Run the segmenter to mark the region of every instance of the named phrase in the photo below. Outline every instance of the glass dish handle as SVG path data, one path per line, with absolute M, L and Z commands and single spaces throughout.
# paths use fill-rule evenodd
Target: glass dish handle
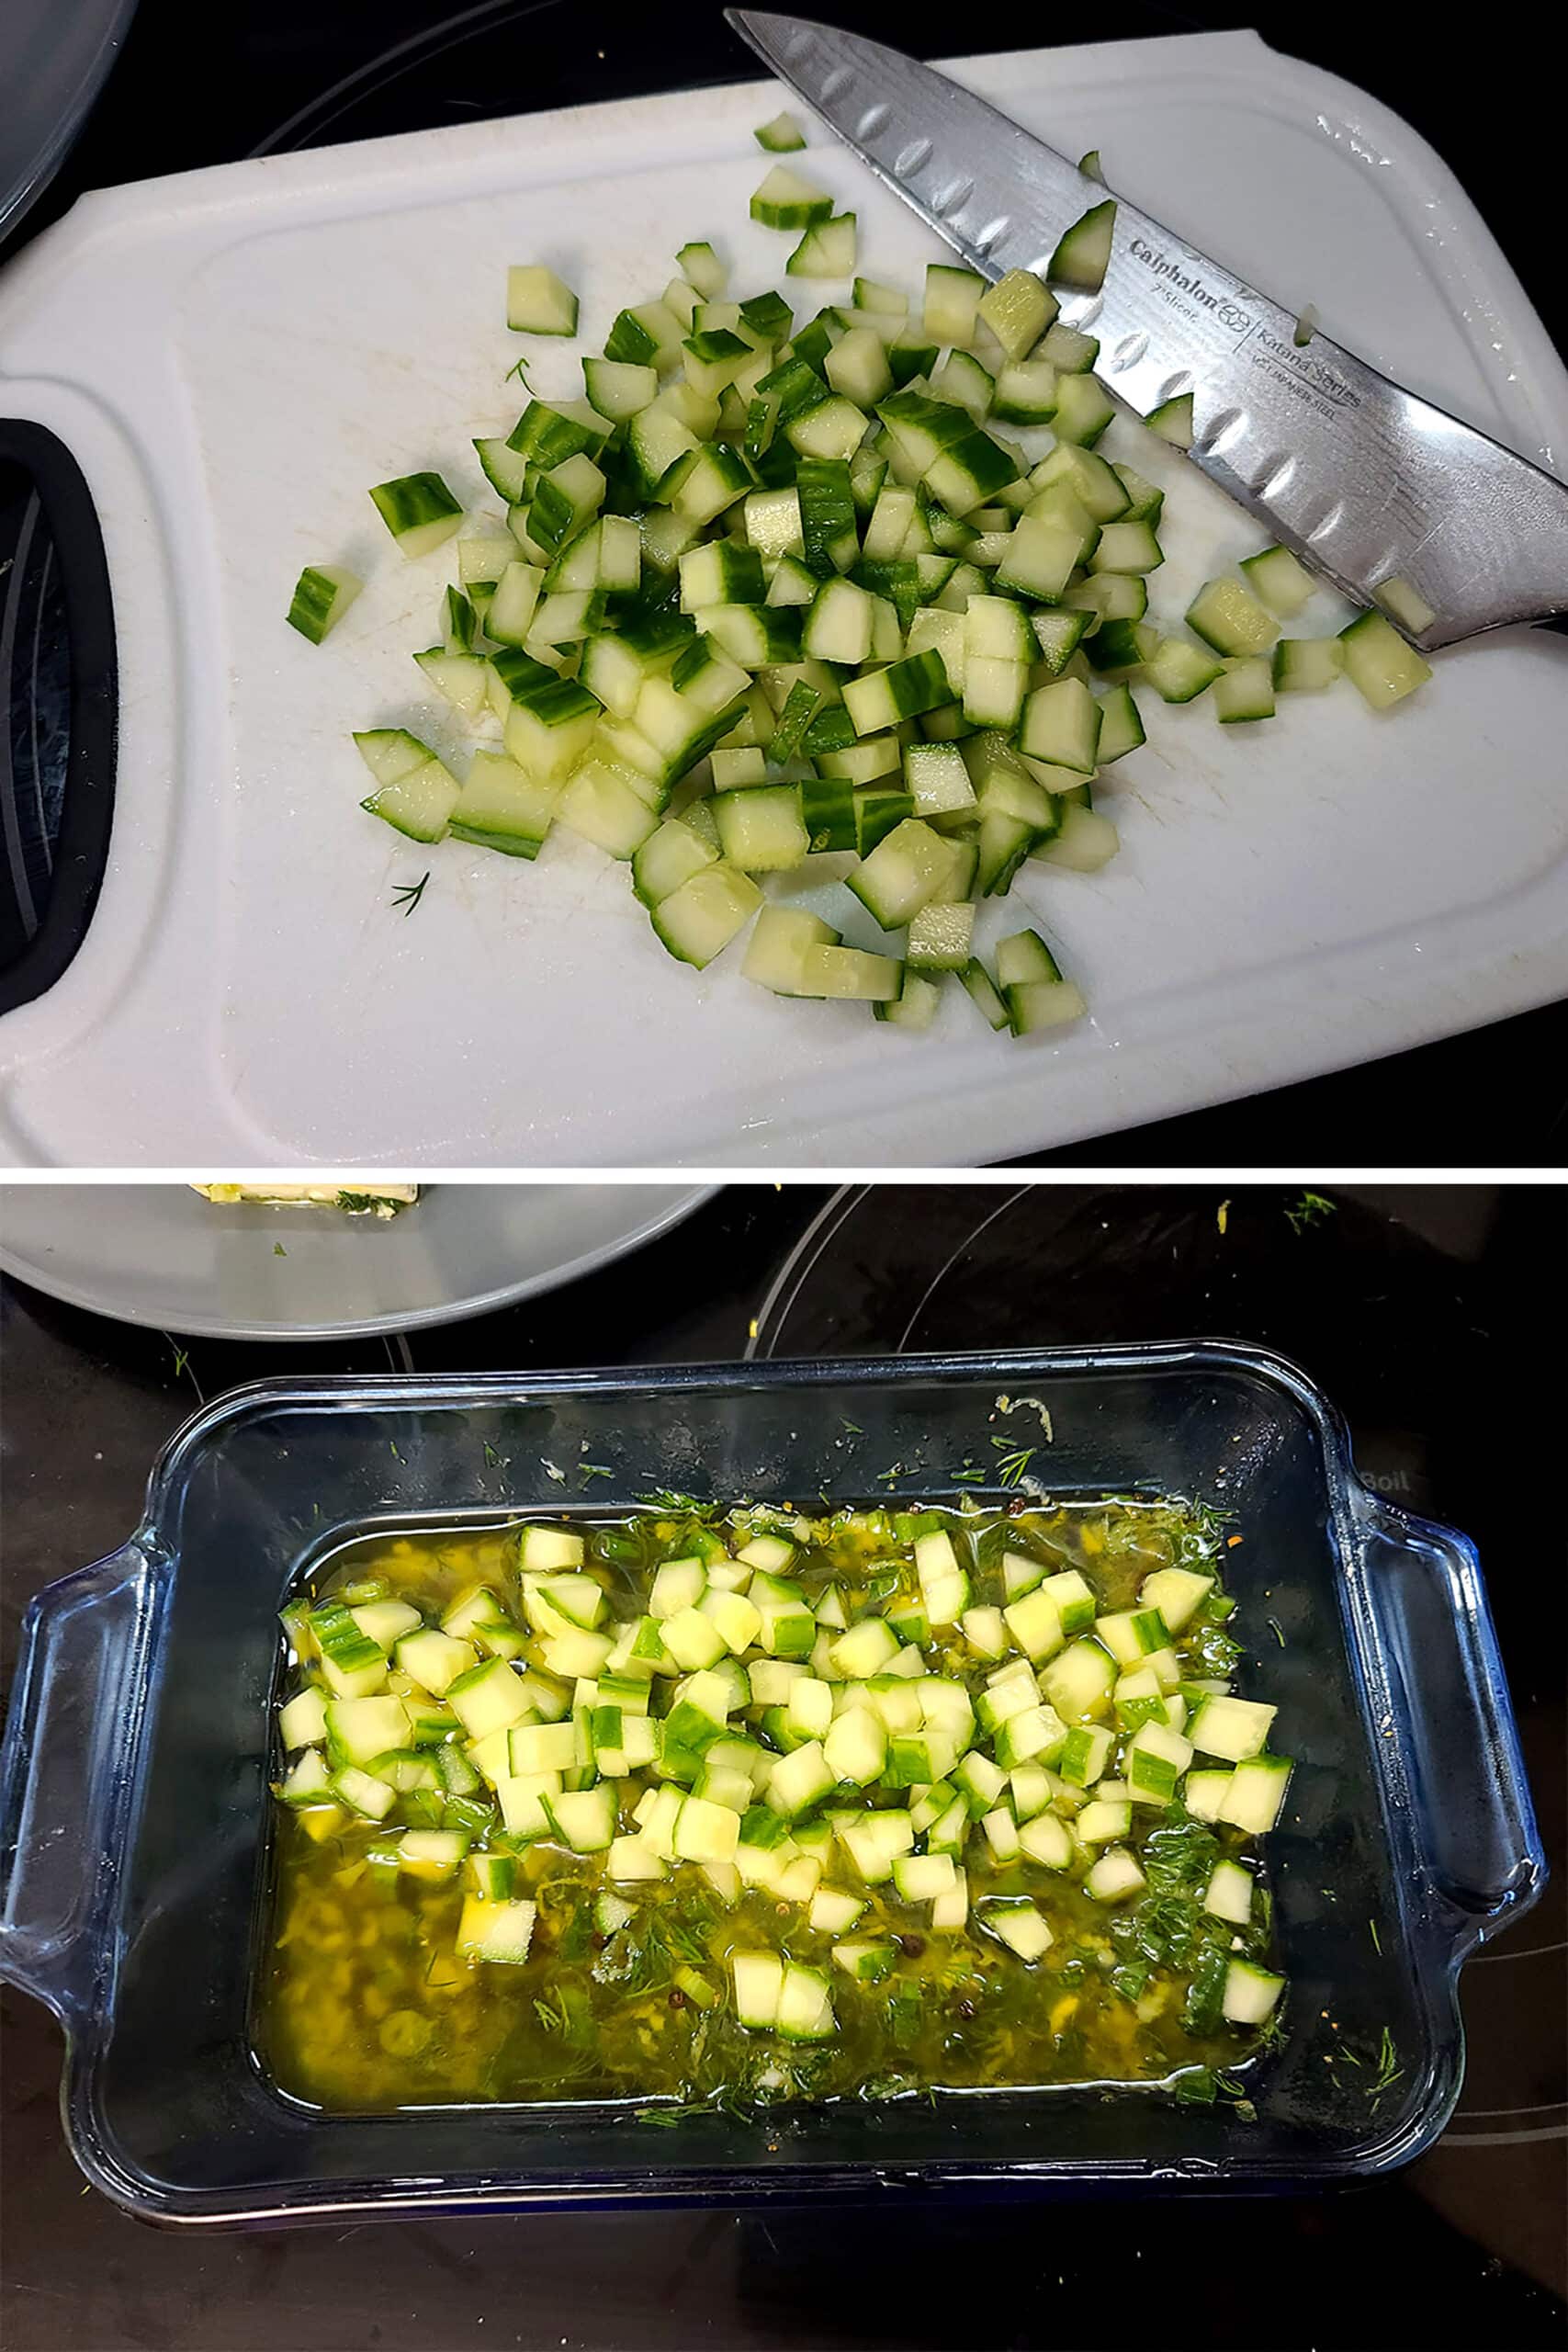
M 1369 1498 L 1365 1512 L 1369 1539 L 1369 1587 L 1389 1667 L 1394 1712 L 1388 1730 L 1399 1745 L 1423 1854 L 1436 1889 L 1456 1914 L 1456 1943 L 1461 1954 L 1535 1901 L 1546 1879 L 1547 1865 L 1527 1781 L 1510 1699 L 1476 1550 L 1461 1533 Z
M 103 1928 L 119 1865 L 118 1831 L 138 1728 L 140 1670 L 150 1611 L 152 1581 L 146 1555 L 134 1543 L 99 1563 L 55 1582 L 35 1597 L 22 1621 L 18 1662 L 0 1756 L 0 1976 L 31 1992 L 68 2022 L 91 2001 L 102 1958 Z

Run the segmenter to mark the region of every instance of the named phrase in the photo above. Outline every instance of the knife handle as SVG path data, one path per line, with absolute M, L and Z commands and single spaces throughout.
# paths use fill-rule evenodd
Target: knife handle
M 67 968 L 87 933 L 107 867 L 115 789 L 118 702 L 115 624 L 103 541 L 92 495 L 81 469 L 58 435 L 40 424 L 0 416 L 0 715 L 9 707 L 19 721 L 8 744 L 0 735 L 0 822 L 9 851 L 0 868 L 0 1015 L 44 994 Z

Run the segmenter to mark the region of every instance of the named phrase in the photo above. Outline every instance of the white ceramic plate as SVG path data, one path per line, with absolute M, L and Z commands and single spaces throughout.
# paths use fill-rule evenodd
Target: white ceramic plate
M 412 1329 L 491 1311 L 591 1272 L 664 1232 L 710 1196 L 713 1188 L 601 1184 L 440 1184 L 427 1187 L 418 1204 L 389 1221 L 323 1211 L 212 1204 L 180 1184 L 12 1184 L 0 1193 L 0 1269 L 61 1299 L 118 1319 L 186 1334 L 256 1340 L 313 1340 Z
M 508 430 L 520 405 L 502 307 L 506 263 L 547 260 L 580 290 L 586 348 L 597 348 L 620 306 L 663 285 L 683 239 L 714 236 L 742 294 L 782 280 L 787 242 L 749 222 L 746 204 L 764 168 L 750 132 L 779 103 L 776 86 L 753 84 L 276 157 L 88 198 L 0 278 L 0 401 L 56 429 L 80 457 L 101 510 L 121 641 L 121 761 L 112 862 L 88 944 L 53 991 L 0 1020 L 0 1160 L 96 1166 L 617 1167 L 976 1162 L 1141 1122 L 1407 1046 L 1568 992 L 1568 646 L 1524 631 L 1445 654 L 1428 690 L 1380 718 L 1348 687 L 1292 702 L 1269 727 L 1219 728 L 1207 705 L 1148 710 L 1150 748 L 1122 763 L 1103 796 L 1124 847 L 1099 876 L 1033 869 L 983 917 L 982 939 L 1038 921 L 1090 1000 L 1089 1020 L 1024 1047 L 991 1035 L 956 988 L 923 1038 L 873 1023 L 864 1007 L 789 1003 L 741 981 L 735 952 L 698 976 L 665 957 L 618 869 L 567 835 L 530 867 L 451 843 L 427 853 L 366 820 L 351 727 L 407 722 L 457 755 L 450 707 L 421 703 L 410 652 L 429 640 L 447 558 L 405 562 L 373 514 L 367 485 L 431 464 L 479 501 L 469 435 Z M 1070 154 L 1098 145 L 1113 185 L 1402 379 L 1551 464 L 1568 445 L 1568 379 L 1481 218 L 1435 153 L 1372 99 L 1242 33 L 987 57 L 955 70 Z M 1201 578 L 1259 544 L 1252 523 L 1128 420 L 1106 442 L 1168 483 L 1167 565 L 1151 585 L 1154 616 L 1173 623 Z M 943 248 L 825 133 L 808 165 L 860 218 L 862 271 L 910 283 Z M 330 556 L 367 572 L 367 590 L 326 646 L 313 649 L 282 624 L 300 565 Z M 540 393 L 580 391 L 577 346 L 526 345 Z M 430 868 L 432 884 L 412 920 L 391 910 L 390 891 Z M 1321 594 L 1304 625 L 1327 629 L 1343 616 Z

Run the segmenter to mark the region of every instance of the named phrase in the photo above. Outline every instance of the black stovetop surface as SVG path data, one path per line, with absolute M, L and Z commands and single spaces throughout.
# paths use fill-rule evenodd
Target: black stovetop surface
M 455 10 L 439 0 L 381 0 L 373 7 L 310 0 L 239 0 L 195 14 L 186 0 L 142 0 L 124 51 L 75 150 L 19 233 L 27 238 L 84 189 L 265 153 L 393 133 L 461 119 L 746 78 L 756 62 L 725 28 L 718 6 L 605 11 L 548 0 L 490 0 Z M 1567 329 L 1555 208 L 1518 200 L 1521 180 L 1496 159 L 1555 152 L 1559 92 L 1553 75 L 1519 74 L 1534 15 L 1550 48 L 1561 42 L 1561 10 L 1525 0 L 1505 44 L 1470 44 L 1459 73 L 1441 43 L 1424 42 L 1397 0 L 1366 0 L 1353 18 L 1287 9 L 1277 0 L 1178 7 L 1130 0 L 1111 22 L 1063 29 L 1102 40 L 1242 25 L 1372 91 L 1423 131 L 1472 188 L 1550 330 Z M 1561 1004 L 1348 1071 L 1117 1135 L 1111 1151 L 1118 1164 L 1288 1166 L 1312 1159 L 1364 1164 L 1369 1132 L 1424 1138 L 1435 1132 L 1434 1105 L 1463 1104 L 1468 1136 L 1506 1139 L 1478 1153 L 1529 1168 L 1561 1162 L 1568 1132 L 1568 1006 Z M 47 898 L 64 777 L 63 679 L 33 660 L 18 667 L 10 725 L 16 838 L 0 862 L 0 967 L 30 934 L 30 902 Z M 836 0 L 826 15 L 920 52 L 1036 46 L 1049 32 L 1036 11 L 1004 5 L 976 24 L 920 29 L 884 0 Z M 46 648 L 57 631 L 43 537 L 34 530 L 29 554 L 6 525 L 6 502 L 27 515 L 0 463 L 0 565 L 17 560 L 17 643 Z M 1061 1164 L 1104 1165 L 1106 1145 L 1091 1141 L 1029 1158 Z M 1418 1157 L 1422 1144 L 1375 1157 Z
M 1027 2346 L 1370 2348 L 1564 2344 L 1568 1946 L 1563 1898 L 1564 1584 L 1560 1529 L 1542 1523 L 1541 1469 L 1561 1454 L 1560 1383 L 1541 1376 L 1540 1308 L 1564 1293 L 1562 1196 L 1541 1188 L 1328 1188 L 1333 1212 L 1293 1223 L 1297 1188 L 1063 1185 L 732 1188 L 633 1260 L 516 1309 L 405 1339 L 269 1349 L 132 1329 L 1 1283 L 6 1512 L 0 1564 L 0 1645 L 9 1671 L 22 1607 L 41 1585 L 118 1547 L 133 1527 L 153 1455 L 201 1397 L 269 1373 L 557 1366 L 1040 1344 L 1212 1335 L 1261 1341 L 1301 1362 L 1347 1413 L 1363 1476 L 1399 1503 L 1464 1528 L 1480 1544 L 1548 1850 L 1557 1874 L 1535 1909 L 1485 1949 L 1461 1980 L 1470 2062 L 1461 2109 L 1437 2149 L 1402 2176 L 1356 2193 L 1196 2205 L 1173 2199 L 949 2211 L 923 2203 L 862 2211 L 604 2213 L 206 2237 L 157 2233 L 122 2216 L 83 2183 L 62 2144 L 56 2107 L 61 2036 L 40 2007 L 6 1993 L 0 2120 L 5 2253 L 0 2337 L 9 2352 L 482 2352 L 482 2346 L 663 2348 Z

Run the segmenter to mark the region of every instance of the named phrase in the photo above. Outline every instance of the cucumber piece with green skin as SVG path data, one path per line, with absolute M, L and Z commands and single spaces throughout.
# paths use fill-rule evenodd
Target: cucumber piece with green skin
M 895 444 L 922 476 L 936 459 L 956 445 L 974 436 L 975 428 L 966 410 L 955 403 L 936 400 L 924 393 L 899 390 L 878 405 L 877 416 Z
M 752 671 L 797 660 L 802 650 L 800 613 L 788 607 L 745 604 L 706 605 L 695 616 L 698 628 L 743 670 Z
M 1184 451 L 1191 447 L 1194 434 L 1193 396 L 1186 392 L 1161 403 L 1147 414 L 1145 422 L 1149 429 L 1174 447 Z
M 987 290 L 985 279 L 976 272 L 953 265 L 930 264 L 926 271 L 922 324 L 927 337 L 934 345 L 964 348 L 973 341 L 980 303 Z
M 983 1926 L 1010 1948 L 1019 1959 L 1031 1965 L 1039 1961 L 1054 1942 L 1052 1930 L 1036 1906 L 1026 1899 L 1009 1899 L 989 1901 L 978 1916 Z
M 1066 609 L 1084 612 L 1089 617 L 1089 629 L 1097 634 L 1100 625 L 1109 620 L 1141 621 L 1146 615 L 1148 599 L 1145 582 L 1140 574 L 1109 571 L 1092 575 L 1089 580 L 1067 589 L 1063 599 Z
M 549 471 L 579 455 L 594 456 L 609 439 L 611 427 L 584 402 L 562 401 L 553 403 L 536 399 L 529 401 L 505 446 L 528 458 L 539 469 Z
M 932 391 L 937 397 L 964 409 L 976 424 L 982 424 L 992 412 L 997 382 L 972 354 L 960 350 L 952 351 L 932 382 Z
M 1280 639 L 1272 650 L 1272 681 L 1277 693 L 1322 691 L 1333 684 L 1345 669 L 1345 648 L 1341 639 Z
M 1058 301 L 1043 282 L 1027 270 L 1010 270 L 986 290 L 977 306 L 977 319 L 991 334 L 1009 362 L 1020 360 L 1032 353 L 1056 319 Z
M 927 342 L 922 335 L 915 335 L 907 332 L 892 338 L 887 346 L 887 359 L 896 385 L 902 387 L 918 378 L 928 375 L 936 363 L 938 347 Z
M 811 947 L 839 945 L 840 936 L 826 922 L 803 909 L 770 904 L 760 912 L 741 968 L 743 977 L 783 996 L 804 996 L 812 993 L 804 984 L 806 955 Z
M 1430 678 L 1431 667 L 1379 612 L 1366 612 L 1339 633 L 1345 671 L 1371 709 L 1382 711 L 1400 701 Z
M 1236 1764 L 1261 1754 L 1278 1710 L 1274 1706 L 1233 1697 L 1216 1695 L 1208 1697 L 1191 1719 L 1188 1728 L 1191 1743 L 1202 1753 Z
M 1032 853 L 1043 863 L 1061 866 L 1074 872 L 1091 873 L 1100 870 L 1114 855 L 1121 843 L 1117 829 L 1106 817 L 1087 808 L 1076 807 L 1065 810 L 1059 831 L 1050 841 Z
M 452 838 L 527 860 L 536 858 L 551 827 L 561 788 L 558 784 L 538 785 L 506 753 L 481 750 L 474 753 L 464 785 L 450 812 L 448 830 Z
M 804 459 L 847 461 L 857 453 L 865 433 L 865 417 L 852 401 L 834 393 L 825 401 L 792 419 L 784 429 L 787 443 Z
M 933 650 L 906 658 L 875 673 L 847 683 L 842 698 L 860 736 L 875 734 L 951 700 L 953 692 L 941 654 Z
M 847 885 L 885 931 L 902 929 L 919 910 L 936 896 L 952 867 L 953 848 L 925 821 L 911 816 L 895 827 L 846 878 Z
M 873 598 L 863 589 L 845 578 L 837 577 L 822 585 L 802 626 L 800 643 L 806 657 L 857 668 L 868 659 L 872 644 Z
M 761 893 L 749 876 L 722 862 L 698 872 L 658 905 L 652 915 L 654 932 L 671 956 L 700 969 L 715 959 L 736 937 L 761 904 Z
M 904 777 L 918 818 L 932 821 L 963 818 L 976 810 L 976 796 L 961 752 L 954 744 L 909 744 L 904 754 Z
M 1035 690 L 1027 697 L 1020 734 L 1020 749 L 1028 756 L 1075 771 L 1080 775 L 1092 775 L 1097 764 L 1100 715 L 1100 705 L 1080 680 L 1067 676 Z
M 1030 476 L 1030 489 L 1050 489 L 1057 482 L 1065 482 L 1095 522 L 1144 522 L 1148 518 L 1130 512 L 1134 503 L 1120 472 L 1093 449 L 1079 449 L 1076 442 L 1058 442 Z
M 1163 549 L 1150 525 L 1145 521 L 1122 519 L 1105 522 L 1089 566 L 1092 574 L 1144 574 L 1159 568 L 1165 560 Z M 1142 613 L 1119 616 L 1142 617 Z
M 715 795 L 713 805 L 722 854 L 730 865 L 746 873 L 789 870 L 802 864 L 810 851 L 810 838 L 802 811 L 800 787 L 793 785 L 761 786 Z
M 484 631 L 499 644 L 525 644 L 547 578 L 538 564 L 525 564 L 519 557 L 501 575 L 484 617 Z
M 1090 668 L 1106 674 L 1143 668 L 1155 655 L 1164 641 L 1156 628 L 1141 621 L 1105 619 L 1085 642 L 1084 652 Z
M 1053 283 L 1069 286 L 1078 290 L 1096 291 L 1101 285 L 1111 253 L 1116 209 L 1115 201 L 1109 198 L 1089 209 L 1060 239 L 1045 274 Z
M 895 782 L 890 775 L 886 782 L 874 782 L 854 787 L 856 850 L 863 861 L 897 826 L 913 815 L 913 800 L 900 782 Z
M 353 572 L 340 566 L 324 565 L 306 568 L 299 577 L 287 616 L 288 624 L 312 643 L 320 644 L 342 618 L 363 588 L 363 582 Z
M 804 230 L 832 217 L 833 198 L 787 165 L 775 165 L 750 198 L 749 209 L 752 220 L 766 227 Z
M 853 283 L 852 299 L 855 308 L 874 314 L 883 320 L 902 322 L 908 315 L 908 297 L 901 290 L 868 278 L 856 277 Z
M 1390 575 L 1373 590 L 1378 605 L 1397 623 L 1406 638 L 1417 638 L 1430 628 L 1438 616 L 1410 582 L 1399 575 Z
M 1128 501 L 1126 510 L 1127 519 L 1145 520 L 1157 525 L 1166 494 L 1131 467 L 1120 461 L 1112 461 L 1111 469 L 1122 486 Z M 1263 596 L 1263 588 L 1258 585 L 1258 593 Z
M 1037 358 L 1010 363 L 996 377 L 990 413 L 998 420 L 1032 425 L 1051 421 L 1057 409 L 1058 372 L 1048 359 Z
M 1217 718 L 1224 725 L 1254 721 L 1273 717 L 1276 709 L 1271 662 L 1260 655 L 1231 661 L 1213 686 L 1213 702 Z
M 1082 534 L 1055 514 L 1024 514 L 1015 527 L 995 574 L 997 585 L 1044 603 L 1055 604 L 1066 590 L 1083 552 Z
M 361 806 L 411 839 L 429 843 L 442 840 L 461 791 L 455 778 L 429 748 L 404 729 L 378 729 L 355 734 L 354 741 L 378 787 Z
M 614 363 L 652 367 L 660 372 L 676 365 L 682 335 L 681 321 L 661 300 L 626 308 L 617 315 L 604 346 L 604 358 Z
M 618 860 L 629 861 L 658 827 L 659 813 L 637 788 L 630 772 L 618 770 L 607 761 L 591 758 L 581 762 L 560 788 L 555 809 L 558 821 Z
M 1166 702 L 1177 704 L 1190 702 L 1210 686 L 1224 670 L 1222 659 L 1179 639 L 1161 639 L 1144 664 L 1145 676 Z
M 723 296 L 728 281 L 728 268 L 708 242 L 688 242 L 676 254 L 677 264 L 683 275 L 705 301 L 716 301 Z
M 439 474 L 427 471 L 373 486 L 369 493 L 389 530 L 405 555 L 412 560 L 430 552 L 455 535 L 463 518 L 463 509 Z
M 1117 1847 L 1104 1849 L 1083 1881 L 1087 1892 L 1099 1901 L 1109 1903 L 1123 1901 L 1142 1891 L 1146 1882 L 1137 1860 L 1128 1849 Z
M 910 921 L 907 959 L 912 971 L 926 974 L 966 970 L 971 961 L 975 908 L 970 902 L 931 902 L 918 910 Z
M 719 848 L 680 818 L 668 818 L 635 850 L 632 860 L 633 882 L 637 896 L 647 907 L 655 907 L 699 872 L 719 861 Z
M 1312 576 L 1289 550 L 1275 544 L 1241 561 L 1238 567 L 1253 593 L 1277 618 L 1283 621 L 1296 617 L 1310 599 L 1314 584 Z
M 1243 1960 L 1233 1960 L 1227 1967 L 1222 1996 L 1222 2014 L 1228 2023 L 1251 2027 L 1264 2024 L 1275 2009 L 1284 1985 L 1285 1979 Z
M 736 334 L 723 329 L 689 334 L 682 342 L 685 380 L 696 392 L 708 399 L 716 399 L 750 365 L 752 347 Z
M 1089 447 L 1100 437 L 1115 415 L 1115 405 L 1097 377 L 1088 374 L 1060 376 L 1058 382 L 1056 406 L 1051 425 L 1059 442 Z
M 1034 609 L 1028 616 L 1036 645 L 1034 658 L 1053 677 L 1061 673 L 1089 630 L 1092 616 L 1086 611 L 1069 609 Z
M 1097 751 L 1097 765 L 1102 769 L 1145 743 L 1146 738 L 1131 689 L 1123 684 L 1114 687 L 1100 697 L 1100 729 Z
M 897 999 L 873 1001 L 873 1012 L 876 1021 L 919 1032 L 931 1028 L 941 1001 L 940 982 L 938 978 L 915 972 L 905 963 L 900 991 Z
M 873 1001 L 897 999 L 902 991 L 903 966 L 897 958 L 839 945 L 822 945 L 807 948 L 802 959 L 802 994 L 835 1000 Z
M 991 1028 L 998 1032 L 1010 1026 L 1007 1006 L 981 960 L 972 956 L 964 965 L 960 976 L 965 990 Z
M 1218 578 L 1206 583 L 1189 605 L 1185 618 L 1190 628 L 1223 657 L 1239 657 L 1269 653 L 1279 635 L 1279 623 L 1243 583 Z
M 579 300 L 553 270 L 542 265 L 521 265 L 509 267 L 507 285 L 507 325 L 513 331 L 554 336 L 572 336 L 577 334 Z
M 757 128 L 753 134 L 758 145 L 769 153 L 787 153 L 804 149 L 807 144 L 805 134 L 796 118 L 784 109 L 766 123 Z
M 1266 1835 L 1277 1823 L 1293 1768 L 1291 1759 L 1269 1755 L 1256 1755 L 1236 1764 L 1220 1797 L 1216 1819 L 1256 1835 Z
M 891 391 L 893 381 L 882 338 L 869 326 L 849 330 L 826 356 L 823 368 L 831 389 L 863 411 L 870 410 Z
M 805 458 L 798 467 L 795 486 L 799 509 L 803 558 L 808 568 L 822 577 L 851 570 L 861 551 L 849 468 L 842 460 Z
M 1018 480 L 1018 467 L 994 438 L 980 430 L 973 430 L 944 448 L 925 471 L 923 482 L 953 516 L 960 519 L 987 503 L 998 490 Z
M 1081 374 L 1092 369 L 1099 356 L 1100 345 L 1097 338 L 1056 321 L 1047 330 L 1034 356 L 1050 362 L 1062 377 Z
M 669 282 L 660 299 L 687 331 L 692 330 L 699 300 L 695 288 L 683 276 Z
M 795 277 L 841 279 L 853 276 L 856 255 L 856 215 L 852 212 L 827 217 L 807 228 L 805 234 L 785 263 L 785 273 Z

